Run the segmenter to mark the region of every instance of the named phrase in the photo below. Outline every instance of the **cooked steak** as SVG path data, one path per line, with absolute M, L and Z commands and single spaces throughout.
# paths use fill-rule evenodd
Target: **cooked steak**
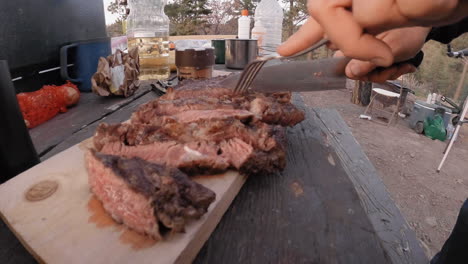
M 228 116 L 213 121 L 209 118 L 190 123 L 168 122 L 160 126 L 137 124 L 122 124 L 110 125 L 103 123 L 99 126 L 94 138 L 94 144 L 96 149 L 108 154 L 121 155 L 128 157 L 139 157 L 149 161 L 159 162 L 167 165 L 176 167 L 187 172 L 221 172 L 233 168 L 244 171 L 249 168 L 251 173 L 268 172 L 284 168 L 285 161 L 284 148 L 284 129 L 279 126 L 271 126 L 261 122 L 251 123 L 247 125 L 243 123 L 234 116 Z M 257 157 L 263 157 L 261 161 L 257 161 Z M 218 115 L 206 115 L 212 117 Z
M 223 155 L 218 155 L 220 147 L 216 144 L 205 142 L 196 142 L 184 144 L 173 141 L 166 141 L 162 142 L 155 142 L 147 145 L 129 146 L 116 142 L 104 145 L 100 152 L 107 154 L 117 155 L 130 158 L 133 157 L 138 157 L 148 161 L 162 164 L 168 166 L 178 168 L 187 172 L 196 173 L 217 173 L 225 171 L 230 167 L 230 163 Z
M 106 211 L 117 221 L 122 223 L 140 233 L 149 235 L 156 239 L 160 239 L 159 227 L 160 225 L 175 232 L 182 232 L 188 219 L 197 219 L 207 212 L 209 206 L 215 199 L 215 193 L 190 179 L 183 173 L 177 169 L 148 162 L 139 158 L 126 158 L 89 151 L 86 155 L 86 162 L 91 190 L 102 203 Z
M 253 115 L 228 115 L 223 112 L 218 115 L 219 110 L 207 111 L 199 111 L 198 110 L 184 112 L 174 116 L 169 116 L 158 119 L 157 124 L 138 124 L 138 123 L 110 125 L 102 122 L 97 129 L 94 138 L 94 143 L 97 150 L 99 150 L 107 143 L 117 141 L 123 142 L 127 145 L 134 145 L 147 144 L 156 141 L 175 140 L 183 143 L 197 141 L 207 141 L 218 142 L 232 138 L 239 138 L 259 149 L 267 151 L 276 146 L 277 142 L 274 136 L 277 131 L 282 129 L 278 126 L 273 126 L 260 122 L 247 122 Z
M 194 87 L 187 85 L 183 85 L 177 89 L 171 89 L 162 97 L 146 104 L 140 107 L 132 116 L 132 123 L 145 123 L 143 124 L 157 123 L 162 116 L 179 114 L 185 111 L 197 110 L 237 109 L 250 111 L 256 118 L 269 124 L 275 124 L 285 126 L 293 126 L 304 119 L 304 112 L 298 109 L 290 102 L 291 98 L 291 93 L 262 94 L 260 93 L 250 93 L 242 95 L 233 94 L 231 89 L 215 87 L 218 81 L 219 83 L 219 78 L 214 80 L 201 81 Z M 202 84 L 206 85 L 203 88 Z
M 160 239 L 160 228 L 167 228 L 178 232 L 183 231 L 187 220 L 201 218 L 215 198 L 214 193 L 189 179 L 184 173 L 195 174 L 208 174 L 224 172 L 229 169 L 234 169 L 248 175 L 274 172 L 282 169 L 286 166 L 285 147 L 285 126 L 292 126 L 304 120 L 304 113 L 291 104 L 291 93 L 268 94 L 252 93 L 236 95 L 229 89 L 221 87 L 218 82 L 223 78 L 216 78 L 211 80 L 198 82 L 184 81 L 182 86 L 168 91 L 166 95 L 142 106 L 132 115 L 131 122 L 111 125 L 103 123 L 98 126 L 94 139 L 94 151 L 88 153 L 86 157 L 90 185 L 93 192 L 103 203 L 105 209 L 112 217 L 137 231 Z
M 208 80 L 198 81 L 186 79 L 180 83 L 177 89 L 169 89 L 167 93 L 161 98 L 167 100 L 171 100 L 183 98 L 185 99 L 190 98 L 198 98 L 206 96 L 214 98 L 218 98 L 225 95 L 232 95 L 232 89 L 224 88 L 220 86 L 219 82 L 223 80 L 226 77 L 216 77 Z

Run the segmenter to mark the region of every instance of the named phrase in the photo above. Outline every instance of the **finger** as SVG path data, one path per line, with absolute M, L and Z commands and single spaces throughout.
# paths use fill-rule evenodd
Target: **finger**
M 344 57 L 344 54 L 339 50 L 337 50 L 333 55 L 334 58 L 339 57 Z
M 349 78 L 354 79 L 358 79 L 362 77 L 367 75 L 374 70 L 377 66 L 373 63 L 365 61 L 353 60 L 351 60 L 346 67 L 345 72 L 345 73 L 348 77 Z
M 313 18 L 309 18 L 299 30 L 294 34 L 285 42 L 277 48 L 277 53 L 283 56 L 288 56 L 294 54 L 307 48 L 314 44 L 323 38 L 323 31 L 321 27 Z
M 331 42 L 335 44 L 346 56 L 361 60 L 370 61 L 379 66 L 390 66 L 393 62 L 393 56 L 390 47 L 382 41 L 369 34 L 364 33 L 363 28 L 357 23 L 352 14 L 346 8 L 351 8 L 352 0 L 336 0 L 332 1 L 326 0 L 316 0 L 311 2 L 309 9 L 314 18 L 322 25 L 324 30 Z

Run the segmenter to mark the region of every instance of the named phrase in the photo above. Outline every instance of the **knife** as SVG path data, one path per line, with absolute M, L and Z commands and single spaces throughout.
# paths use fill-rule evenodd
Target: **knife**
M 264 66 L 257 75 L 250 88 L 255 91 L 266 93 L 284 92 L 289 91 L 296 92 L 319 91 L 328 90 L 345 89 L 346 80 L 345 71 L 345 67 L 351 59 L 347 57 L 332 58 L 301 61 L 284 61 L 271 66 Z M 234 89 L 240 76 L 239 72 L 228 77 L 219 83 L 225 87 Z M 424 57 L 423 53 L 419 52 L 415 57 L 402 62 L 395 63 L 395 65 L 411 64 L 416 67 L 420 65 Z M 378 67 L 375 71 L 384 70 L 384 68 Z
M 258 92 L 265 92 L 270 93 L 292 91 L 296 92 L 303 91 L 320 91 L 327 90 L 344 89 L 346 81 L 345 68 L 350 59 L 346 57 L 341 57 L 337 58 L 331 58 L 314 60 L 298 61 L 289 61 L 274 65 L 263 67 L 251 85 L 251 89 Z M 231 88 L 235 87 L 240 77 L 240 72 L 229 76 L 220 83 L 224 87 Z

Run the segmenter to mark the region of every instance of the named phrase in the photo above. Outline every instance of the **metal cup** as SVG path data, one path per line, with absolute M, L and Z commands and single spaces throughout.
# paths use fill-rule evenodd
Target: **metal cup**
M 236 69 L 242 69 L 250 62 L 257 58 L 258 51 L 257 46 L 257 40 L 251 39 L 226 39 L 226 52 L 225 54 L 226 60 L 225 64 L 227 68 Z

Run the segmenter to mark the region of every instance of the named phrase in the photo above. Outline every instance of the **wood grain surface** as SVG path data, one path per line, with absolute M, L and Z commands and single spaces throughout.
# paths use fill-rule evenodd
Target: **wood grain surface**
M 162 241 L 156 242 L 145 236 L 137 234 L 112 220 L 104 211 L 99 201 L 90 193 L 87 174 L 84 164 L 84 153 L 91 142 L 87 141 L 74 146 L 21 174 L 0 186 L 0 210 L 2 218 L 34 257 L 40 262 L 55 263 L 190 263 L 211 233 L 245 181 L 245 177 L 235 172 L 230 172 L 220 175 L 200 177 L 194 179 L 214 191 L 217 197 L 207 213 L 200 220 L 191 222 L 187 227 L 185 233 L 170 234 Z M 40 189 L 42 199 L 30 200 L 26 196 L 39 185 Z M 45 182 L 57 183 L 58 187 L 50 194 L 51 190 Z
M 429 263 L 415 235 L 392 200 L 377 172 L 354 138 L 349 128 L 334 109 L 305 109 L 307 119 L 296 127 L 288 130 L 288 140 L 287 167 L 282 173 L 249 178 L 239 194 L 208 241 L 197 256 L 195 263 L 400 263 Z M 295 95 L 296 105 L 303 106 L 300 96 Z
M 352 135 L 350 130 L 336 111 L 328 109 L 306 109 L 299 96 L 295 95 L 295 103 L 306 110 L 307 120 L 295 127 L 288 130 L 288 164 L 285 171 L 272 175 L 264 175 L 260 177 L 250 177 L 196 258 L 194 263 L 427 263 L 427 259 L 415 236 L 391 198 L 377 172 Z M 0 185 L 0 209 L 14 207 L 19 194 Z M 94 130 L 91 126 L 89 130 L 83 129 L 62 143 L 64 148 L 87 137 Z M 2 252 L 1 260 L 11 257 L 18 261 L 8 263 L 30 263 L 31 259 L 24 254 L 13 255 L 14 249 Z M 96 232 L 124 232 L 116 230 L 105 221 L 92 222 L 88 225 L 94 226 Z M 85 204 L 87 221 L 95 213 L 90 213 L 90 208 L 100 207 L 96 201 L 85 198 L 85 202 L 75 202 Z M 126 246 L 128 250 L 134 247 L 135 237 L 127 234 L 122 241 L 117 236 L 116 241 Z M 35 176 L 30 175 L 22 180 L 28 183 L 21 185 L 25 190 L 34 183 Z M 136 247 L 137 252 L 145 251 L 149 244 L 140 242 Z M 108 120 L 119 120 L 118 115 L 110 115 Z M 122 106 L 122 116 L 131 112 Z M 16 213 L 26 209 L 22 208 L 13 210 Z M 17 198 L 4 200 L 3 196 Z M 196 247 L 189 246 L 192 250 L 197 251 Z M 16 217 L 12 223 L 18 224 Z M 48 240 L 52 243 L 55 237 Z M 49 210 L 48 215 L 55 211 Z M 189 255 L 194 253 L 187 251 Z

